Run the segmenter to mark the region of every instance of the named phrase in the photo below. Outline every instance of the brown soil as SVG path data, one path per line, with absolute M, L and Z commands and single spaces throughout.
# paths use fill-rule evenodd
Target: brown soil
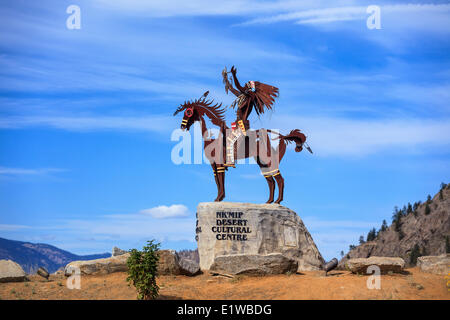
M 195 277 L 177 276 L 162 276 L 157 279 L 160 287 L 160 299 L 296 299 L 424 299 L 441 299 L 450 300 L 450 290 L 446 287 L 447 279 L 443 276 L 420 272 L 416 267 L 403 274 L 382 275 L 380 290 L 368 290 L 366 284 L 368 277 L 364 276 L 354 275 L 347 271 L 332 271 L 327 278 L 322 272 L 305 272 L 301 274 L 254 277 L 239 276 L 232 279 L 204 274 Z M 14 283 L 0 283 L 0 299 L 136 299 L 136 290 L 126 282 L 127 273 L 113 273 L 115 274 L 92 276 L 82 276 L 80 290 L 66 288 L 66 279 L 62 276 L 52 275 L 48 281 L 36 275 L 30 277 L 30 282 Z

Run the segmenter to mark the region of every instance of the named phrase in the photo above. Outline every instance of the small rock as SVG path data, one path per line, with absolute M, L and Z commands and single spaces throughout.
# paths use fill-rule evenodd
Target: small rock
M 128 253 L 128 251 L 126 251 L 114 246 L 112 250 L 112 257 L 118 256 Z
M 273 253 L 265 255 L 249 255 L 243 254 L 216 256 L 210 270 L 215 271 L 223 272 L 235 275 L 243 274 L 254 275 L 283 274 L 288 272 L 295 273 L 298 267 L 298 263 L 295 259 L 290 259 L 278 253 Z
M 49 276 L 49 272 L 43 267 L 39 267 L 38 271 L 37 269 L 37 274 L 44 278 L 48 280 Z
M 0 260 L 0 282 L 22 282 L 27 280 L 26 274 L 20 265 L 15 262 L 11 260 Z
M 130 255 L 131 254 L 127 253 L 122 255 L 109 258 L 98 259 L 85 261 L 74 261 L 65 266 L 64 273 L 67 277 L 73 274 L 74 270 L 80 270 L 80 275 L 103 274 L 108 274 L 116 272 L 123 272 L 128 270 L 127 264 L 127 260 Z
M 178 254 L 173 250 L 159 250 L 158 253 L 159 253 L 158 272 L 159 275 L 179 275 L 181 274 L 181 270 L 179 262 L 180 260 Z
M 424 272 L 436 274 L 445 275 L 449 274 L 450 270 L 450 254 L 445 254 L 437 256 L 422 256 L 417 259 L 417 265 L 423 273 Z
M 235 277 L 232 275 L 223 273 L 212 271 L 210 271 L 210 274 L 213 276 L 218 276 L 222 277 L 229 278 L 233 279 Z
M 65 267 L 63 266 L 58 269 L 58 270 L 53 273 L 53 275 L 64 275 L 64 273 Z
M 334 270 L 338 265 L 338 260 L 335 258 L 334 258 L 327 263 L 325 265 L 324 263 L 323 270 L 325 270 L 325 274 L 327 277 L 328 272 Z
M 374 256 L 367 258 L 359 258 L 349 259 L 345 264 L 346 268 L 350 270 L 353 273 L 362 274 L 367 275 L 367 268 L 370 266 L 375 265 L 379 267 L 382 274 L 385 274 L 391 272 L 400 272 L 403 270 L 405 263 L 403 259 L 398 257 L 379 257 Z
M 180 271 L 182 275 L 192 276 L 196 275 L 200 273 L 200 268 L 198 263 L 194 261 L 189 259 L 181 258 L 179 261 Z

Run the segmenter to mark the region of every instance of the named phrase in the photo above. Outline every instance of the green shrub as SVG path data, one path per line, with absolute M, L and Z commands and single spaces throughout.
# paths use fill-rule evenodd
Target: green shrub
M 147 245 L 143 247 L 143 252 L 133 248 L 130 252 L 130 257 L 127 259 L 128 273 L 127 281 L 132 283 L 138 291 L 138 299 L 143 300 L 148 300 L 157 298 L 159 293 L 159 288 L 156 282 L 157 270 L 159 256 L 157 252 L 160 245 L 159 243 L 154 243 L 154 239 L 147 242 Z

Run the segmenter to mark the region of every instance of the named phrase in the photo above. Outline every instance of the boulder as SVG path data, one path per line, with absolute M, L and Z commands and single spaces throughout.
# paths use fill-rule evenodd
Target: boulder
M 74 270 L 79 270 L 80 274 L 83 275 L 108 274 L 116 272 L 123 272 L 128 270 L 127 264 L 127 260 L 130 255 L 131 254 L 127 253 L 122 255 L 108 258 L 99 259 L 83 261 L 74 261 L 65 266 L 64 273 L 67 277 L 73 274 Z
M 381 273 L 384 274 L 388 272 L 402 272 L 405 265 L 405 261 L 401 258 L 397 257 L 381 257 L 373 256 L 368 258 L 356 258 L 347 260 L 345 264 L 346 268 L 353 273 L 362 274 L 367 274 L 367 269 L 369 266 L 376 265 L 380 268 Z
M 26 281 L 27 279 L 26 274 L 20 265 L 15 262 L 11 260 L 0 260 L 0 282 L 19 282 Z
M 275 204 L 261 204 L 218 202 L 207 202 L 198 204 L 197 213 L 197 221 L 196 236 L 200 261 L 200 269 L 205 270 L 210 269 L 216 258 L 220 256 L 241 255 L 249 255 L 251 260 L 258 256 L 264 256 L 274 253 L 280 254 L 289 259 L 297 260 L 298 271 L 321 270 L 324 261 L 311 236 L 300 217 L 293 211 L 281 205 Z
M 115 257 L 113 256 L 118 256 L 128 253 L 128 251 L 120 249 L 120 248 L 114 246 L 112 250 L 112 256 Z
M 109 274 L 116 272 L 128 272 L 127 260 L 131 253 L 127 253 L 107 258 L 83 261 L 74 261 L 65 266 L 64 273 L 67 276 L 72 275 L 75 271 L 73 270 L 79 270 L 81 275 Z M 198 273 L 198 265 L 193 261 L 182 261 L 186 259 L 180 259 L 174 250 L 158 250 L 159 255 L 158 270 L 159 275 L 178 275 L 182 274 L 191 275 Z
M 183 275 L 190 276 L 194 276 L 200 273 L 200 268 L 198 263 L 192 260 L 184 258 L 181 258 L 179 261 L 180 273 Z
M 65 273 L 65 267 L 63 266 L 61 267 L 56 271 L 52 274 L 54 275 L 64 275 Z
M 246 254 L 226 255 L 215 257 L 214 261 L 210 268 L 210 271 L 230 274 L 235 275 L 264 275 L 283 274 L 288 272 L 295 273 L 298 267 L 298 261 L 292 258 L 288 258 L 278 253 L 272 253 L 265 255 L 250 255 Z
M 48 280 L 50 275 L 47 269 L 43 267 L 39 267 L 36 273 L 42 277 Z
M 417 265 L 422 272 L 444 275 L 449 275 L 450 271 L 450 254 L 444 254 L 437 256 L 422 256 L 417 259 Z
M 158 253 L 159 253 L 158 272 L 159 275 L 177 275 L 181 274 L 181 271 L 179 263 L 180 259 L 176 251 L 172 250 L 159 250 Z

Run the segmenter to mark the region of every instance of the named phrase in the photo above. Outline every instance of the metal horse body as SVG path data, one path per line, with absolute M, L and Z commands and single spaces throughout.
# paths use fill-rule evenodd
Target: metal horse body
M 212 100 L 206 100 L 207 92 L 199 99 L 186 102 L 177 109 L 174 114 L 184 111 L 184 115 L 181 124 L 181 129 L 188 131 L 195 122 L 200 122 L 204 143 L 204 149 L 206 156 L 210 162 L 212 167 L 217 187 L 217 197 L 214 201 L 222 201 L 225 197 L 225 173 L 227 169 L 225 165 L 226 161 L 226 138 L 234 132 L 227 127 L 224 117 L 225 111 L 221 104 L 214 104 Z M 258 130 L 249 130 L 247 135 L 241 138 L 237 142 L 237 159 L 245 159 L 253 157 L 259 166 L 262 174 L 268 183 L 270 194 L 267 204 L 274 202 L 274 197 L 275 181 L 279 189 L 279 193 L 275 203 L 279 203 L 283 200 L 284 184 L 284 180 L 279 169 L 279 165 L 286 151 L 286 145 L 290 142 L 296 143 L 295 152 L 301 152 L 307 137 L 297 129 L 292 130 L 287 136 L 277 133 L 278 144 L 274 147 L 268 134 L 269 130 L 262 129 Z M 210 139 L 205 118 L 206 116 L 212 123 L 220 128 L 219 134 L 216 139 Z

